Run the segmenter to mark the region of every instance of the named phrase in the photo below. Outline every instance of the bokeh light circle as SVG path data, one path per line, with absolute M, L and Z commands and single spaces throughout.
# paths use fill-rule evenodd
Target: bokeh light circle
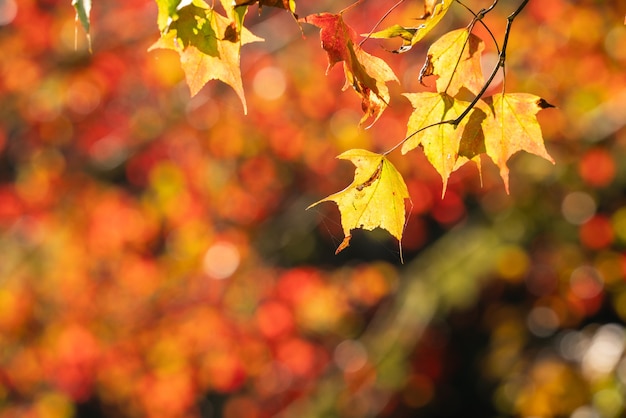
M 253 88 L 255 93 L 260 97 L 266 100 L 275 100 L 281 97 L 284 93 L 287 87 L 285 74 L 282 69 L 270 66 L 271 67 L 266 67 L 258 71 L 254 77 L 253 82 Z
M 588 221 L 595 214 L 597 206 L 595 201 L 589 194 L 582 192 L 572 192 L 565 196 L 562 202 L 561 209 L 564 218 L 570 223 L 576 225 L 580 225 Z
M 237 269 L 240 263 L 240 252 L 234 244 L 227 242 L 217 242 L 209 248 L 205 254 L 203 261 L 204 270 L 211 278 L 218 279 L 225 279 L 231 276 Z

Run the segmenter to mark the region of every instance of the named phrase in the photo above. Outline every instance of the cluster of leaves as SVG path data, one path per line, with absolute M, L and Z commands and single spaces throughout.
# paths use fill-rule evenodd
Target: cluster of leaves
M 404 180 L 386 156 L 401 144 L 403 155 L 420 145 L 429 161 L 442 177 L 444 195 L 450 174 L 469 161 L 475 161 L 480 167 L 482 155 L 487 156 L 498 166 L 507 191 L 509 187 L 509 170 L 507 164 L 512 155 L 523 150 L 553 161 L 544 146 L 540 128 L 535 115 L 540 110 L 551 106 L 544 99 L 525 93 L 499 93 L 482 98 L 499 68 L 504 67 L 505 52 L 511 23 L 527 2 L 522 2 L 517 11 L 511 15 L 497 65 L 486 82 L 482 72 L 481 57 L 484 47 L 483 41 L 471 32 L 474 27 L 496 4 L 477 13 L 468 28 L 456 30 L 443 35 L 430 46 L 424 66 L 419 76 L 420 81 L 429 76 L 436 77 L 435 92 L 405 93 L 414 109 L 407 124 L 407 134 L 396 146 L 381 154 L 373 154 L 363 150 L 348 150 L 338 158 L 351 160 L 357 167 L 353 183 L 344 190 L 320 201 L 334 200 L 339 206 L 345 238 L 338 248 L 337 253 L 349 245 L 352 230 L 359 228 L 371 230 L 379 227 L 388 231 L 400 241 L 405 225 L 405 199 L 410 199 Z M 242 2 L 221 1 L 225 16 L 202 0 L 188 2 L 160 0 L 158 20 L 161 37 L 150 49 L 165 48 L 178 52 L 192 97 L 211 79 L 221 80 L 233 88 L 247 110 L 240 70 L 240 50 L 243 45 L 261 40 L 244 27 L 244 18 L 252 1 Z M 360 97 L 363 114 L 359 124 L 371 126 L 378 120 L 390 102 L 389 82 L 399 82 L 391 67 L 382 59 L 368 53 L 362 47 L 363 41 L 369 38 L 402 38 L 403 46 L 394 52 L 406 52 L 438 24 L 452 5 L 452 0 L 434 1 L 426 1 L 418 27 L 404 27 L 396 24 L 386 29 L 368 34 L 361 42 L 356 32 L 343 18 L 350 8 L 358 7 L 358 2 L 336 14 L 324 12 L 300 18 L 297 22 L 312 24 L 320 28 L 321 43 L 328 56 L 328 71 L 337 63 L 343 63 L 345 78 L 344 90 L 351 87 Z M 260 1 L 258 6 L 280 7 L 295 15 L 296 2 Z

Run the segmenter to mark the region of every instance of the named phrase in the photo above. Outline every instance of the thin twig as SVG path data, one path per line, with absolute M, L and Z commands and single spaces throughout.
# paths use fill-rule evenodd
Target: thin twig
M 500 47 L 493 33 L 489 27 L 484 23 L 483 19 L 485 11 L 481 10 L 482 14 L 478 14 L 473 11 L 469 7 L 459 0 L 455 1 L 462 6 L 474 16 L 474 18 L 468 27 L 468 30 L 471 32 L 476 23 L 480 23 L 490 36 L 499 55 L 500 52 Z
M 347 6 L 338 13 L 339 14 L 341 15 L 342 14 L 350 9 L 354 7 L 363 1 L 364 0 L 356 0 L 355 2 Z
M 470 36 L 476 23 L 480 21 L 490 34 L 496 46 L 498 53 L 500 53 L 500 50 L 493 34 L 485 24 L 482 20 L 487 13 L 493 9 L 499 0 L 495 0 L 489 8 L 480 10 L 479 13 L 475 13 L 469 8 L 459 0 L 456 0 L 456 2 L 463 6 L 475 16 L 467 27 L 468 37 L 464 43 L 458 58 L 453 69 L 452 74 L 445 89 L 444 90 L 444 94 L 448 89 L 451 84 L 462 59 L 463 53 L 468 46 L 470 40 Z
M 365 41 L 367 41 L 374 32 L 382 22 L 383 20 L 387 18 L 389 14 L 399 6 L 404 0 L 399 0 L 396 4 L 391 7 L 377 22 L 366 36 L 359 44 L 358 46 L 361 47 Z

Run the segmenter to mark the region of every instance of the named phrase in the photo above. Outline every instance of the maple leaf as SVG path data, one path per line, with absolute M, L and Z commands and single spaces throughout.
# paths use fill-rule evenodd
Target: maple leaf
M 484 79 L 481 66 L 481 54 L 485 47 L 482 40 L 465 29 L 459 29 L 445 34 L 430 46 L 425 63 L 419 75 L 420 83 L 424 76 L 437 75 L 436 88 L 438 92 L 445 92 L 451 96 L 455 96 L 464 87 L 474 94 L 478 94 L 484 84 Z
M 378 227 L 386 230 L 401 242 L 405 221 L 405 199 L 409 199 L 407 187 L 401 175 L 385 156 L 365 150 L 355 149 L 340 154 L 337 158 L 351 161 L 356 166 L 354 179 L 352 183 L 342 191 L 331 195 L 311 205 L 307 209 L 326 201 L 335 201 L 340 211 L 342 227 L 345 237 L 337 249 L 336 254 L 349 246 L 352 230 L 358 228 L 372 230 Z
M 192 96 L 196 95 L 199 91 L 208 81 L 218 79 L 231 86 L 235 91 L 241 100 L 246 114 L 247 110 L 240 70 L 240 50 L 242 45 L 262 40 L 243 27 L 238 28 L 236 22 L 217 13 L 201 0 L 193 0 L 192 3 L 178 9 L 175 18 L 169 25 L 168 29 L 154 45 L 150 46 L 149 51 L 158 48 L 170 49 L 179 53 L 182 67 Z
M 362 97 L 362 109 L 364 114 L 360 121 L 359 125 L 363 125 L 369 118 L 373 120 L 367 127 L 371 127 L 379 118 L 384 110 L 388 105 L 390 98 L 389 90 L 385 82 L 392 81 L 399 82 L 394 73 L 384 60 L 367 53 L 360 48 L 356 46 L 351 45 L 349 49 L 351 60 L 344 62 L 344 72 L 346 76 L 346 83 L 343 88 L 345 91 L 350 85 Z
M 416 27 L 405 27 L 397 24 L 377 32 L 370 34 L 369 38 L 388 39 L 398 37 L 402 39 L 402 46 L 393 52 L 398 53 L 402 53 L 410 50 L 413 46 L 427 35 L 441 20 L 445 15 L 454 0 L 425 0 L 424 5 L 424 14 L 417 19 L 423 22 Z
M 512 155 L 522 150 L 539 156 L 555 164 L 554 160 L 547 152 L 544 145 L 541 129 L 536 117 L 539 110 L 547 108 L 554 107 L 543 99 L 535 95 L 524 93 L 513 93 L 509 94 L 496 94 L 485 100 L 493 110 L 493 117 L 484 120 L 485 147 L 486 153 L 500 169 L 500 174 L 504 182 L 507 193 L 509 192 L 509 169 L 506 162 Z
M 352 28 L 345 24 L 340 14 L 323 13 L 306 16 L 297 21 L 312 24 L 320 28 L 320 36 L 322 47 L 327 53 L 329 61 L 326 73 L 338 62 L 349 60 L 348 44 L 353 44 L 357 37 L 356 33 Z
M 373 119 L 368 128 L 374 124 L 388 105 L 390 96 L 386 83 L 390 81 L 399 81 L 389 66 L 385 61 L 366 52 L 354 42 L 357 36 L 354 30 L 344 22 L 341 14 L 321 13 L 305 17 L 297 21 L 312 24 L 320 28 L 320 35 L 322 47 L 327 53 L 329 62 L 326 73 L 337 63 L 343 61 L 346 80 L 343 90 L 351 86 L 361 97 L 364 115 L 358 124 L 362 125 L 369 119 Z
M 421 93 L 405 93 L 404 96 L 408 98 L 414 108 L 407 125 L 407 135 L 409 139 L 404 142 L 401 151 L 403 155 L 418 146 L 422 147 L 427 158 L 442 178 L 443 184 L 442 194 L 445 193 L 449 176 L 454 170 L 458 169 L 457 162 L 459 154 L 459 150 L 467 122 L 466 118 L 457 126 L 447 123 L 430 126 L 440 122 L 455 119 L 469 106 L 468 102 L 458 100 L 444 93 L 428 92 Z M 467 131 L 470 136 L 471 131 Z

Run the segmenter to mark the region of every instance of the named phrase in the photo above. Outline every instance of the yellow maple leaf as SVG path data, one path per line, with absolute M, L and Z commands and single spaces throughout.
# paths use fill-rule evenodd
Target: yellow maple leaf
M 554 107 L 543 99 L 535 95 L 524 93 L 511 93 L 509 94 L 496 94 L 486 100 L 493 110 L 493 117 L 487 117 L 483 122 L 484 130 L 485 152 L 500 169 L 500 174 L 504 182 L 507 193 L 509 192 L 509 169 L 506 163 L 510 157 L 519 151 L 525 151 L 539 156 L 555 164 L 553 159 L 547 152 L 544 144 L 540 126 L 536 117 L 539 110 Z
M 436 88 L 438 92 L 444 92 L 451 96 L 455 96 L 464 87 L 474 94 L 478 94 L 484 84 L 484 79 L 481 66 L 481 54 L 485 47 L 483 41 L 475 35 L 471 34 L 467 29 L 460 29 L 446 33 L 430 46 L 424 66 L 419 76 L 420 82 L 424 76 L 437 75 Z
M 429 161 L 442 177 L 443 185 L 442 194 L 446 190 L 448 178 L 453 171 L 458 168 L 457 163 L 461 141 L 463 135 L 466 119 L 456 127 L 448 123 L 431 126 L 440 122 L 457 118 L 467 107 L 469 103 L 455 99 L 443 93 L 429 92 L 422 93 L 407 93 L 403 95 L 411 101 L 414 110 L 407 123 L 407 134 L 408 140 L 404 142 L 401 151 L 403 155 L 418 146 L 422 147 L 426 156 Z
M 405 199 L 409 199 L 407 187 L 401 175 L 385 156 L 362 149 L 353 149 L 340 154 L 337 158 L 349 160 L 356 166 L 354 179 L 352 183 L 342 191 L 331 195 L 311 205 L 307 209 L 326 201 L 335 201 L 340 211 L 342 227 L 345 237 L 337 249 L 336 254 L 349 246 L 352 230 L 358 228 L 372 230 L 378 227 L 386 230 L 397 239 L 401 241 L 405 223 Z
M 175 20 L 171 22 L 168 29 L 155 44 L 151 46 L 149 50 L 160 48 L 173 50 L 179 53 L 182 67 L 192 96 L 196 95 L 203 86 L 210 80 L 220 80 L 229 85 L 233 88 L 241 100 L 246 114 L 247 108 L 240 69 L 240 50 L 242 45 L 263 40 L 244 28 L 238 33 L 237 23 L 219 14 L 212 9 L 203 7 L 204 2 L 195 1 L 177 10 Z

